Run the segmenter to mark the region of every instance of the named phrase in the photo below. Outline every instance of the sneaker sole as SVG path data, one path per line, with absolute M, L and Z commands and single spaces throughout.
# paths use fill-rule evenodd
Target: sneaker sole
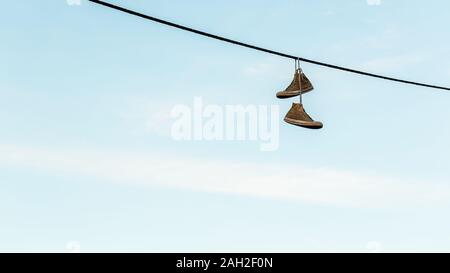
M 311 129 L 319 129 L 323 128 L 323 124 L 320 122 L 303 122 L 289 118 L 285 117 L 284 120 L 286 122 L 290 124 L 306 128 Z
M 300 91 L 281 91 L 276 94 L 276 96 L 277 98 L 282 99 L 294 97 L 300 95 Z M 302 95 L 303 94 L 307 93 L 313 90 L 313 88 L 311 88 L 304 91 L 302 91 Z

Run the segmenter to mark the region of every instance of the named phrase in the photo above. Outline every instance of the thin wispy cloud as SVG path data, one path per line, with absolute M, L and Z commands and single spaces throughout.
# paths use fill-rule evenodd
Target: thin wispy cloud
M 46 149 L 5 145 L 0 145 L 0 165 L 12 166 L 48 172 L 59 175 L 78 175 L 99 178 L 122 183 L 130 183 L 142 186 L 165 187 L 180 190 L 241 195 L 287 201 L 296 201 L 314 204 L 350 207 L 397 207 L 420 206 L 425 203 L 432 204 L 447 202 L 450 195 L 450 189 L 447 185 L 434 183 L 435 187 L 424 181 L 407 181 L 371 174 L 357 173 L 326 168 L 313 168 L 295 165 L 275 164 L 258 164 L 254 163 L 195 159 L 179 155 L 175 157 L 124 153 L 119 151 L 105 151 L 84 149 Z
M 287 69 L 285 63 L 281 63 L 277 60 L 273 58 L 266 58 L 265 60 L 258 62 L 254 63 L 243 68 L 242 71 L 243 75 L 250 78 L 265 78 L 269 77 L 275 79 L 284 79 L 287 74 L 283 72 Z M 294 63 L 292 63 L 292 71 L 294 68 Z
M 127 124 L 132 133 L 137 135 L 154 134 L 161 136 L 170 136 L 171 126 L 174 120 L 171 116 L 171 111 L 175 104 L 171 102 L 161 100 L 155 101 L 156 100 L 151 101 L 145 98 L 135 98 L 131 99 L 125 99 L 126 103 L 120 109 L 116 114 L 121 121 L 125 124 Z
M 378 6 L 382 4 L 382 1 L 380 0 L 366 0 L 367 4 L 370 6 Z
M 423 60 L 422 56 L 414 55 L 407 55 L 405 56 L 400 56 L 388 57 L 373 59 L 369 61 L 362 65 L 362 69 L 375 72 L 396 72 L 408 66 L 418 66 Z

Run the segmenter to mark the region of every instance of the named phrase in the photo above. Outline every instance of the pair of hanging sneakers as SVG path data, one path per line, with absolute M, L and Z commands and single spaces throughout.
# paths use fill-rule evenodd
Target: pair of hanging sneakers
M 303 106 L 302 99 L 302 94 L 308 93 L 314 89 L 312 84 L 306 76 L 301 69 L 296 69 L 295 73 L 294 78 L 289 86 L 283 91 L 277 92 L 276 96 L 280 99 L 291 98 L 291 97 L 300 96 L 300 103 L 293 103 L 291 108 L 285 116 L 284 121 L 290 124 L 310 129 L 321 129 L 324 125 L 318 121 L 314 121 L 306 112 Z

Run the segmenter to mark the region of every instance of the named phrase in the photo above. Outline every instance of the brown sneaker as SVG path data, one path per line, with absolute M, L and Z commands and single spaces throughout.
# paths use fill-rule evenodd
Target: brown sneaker
M 301 85 L 302 94 L 306 93 L 312 90 L 313 90 L 313 88 L 312 84 L 303 72 L 301 74 L 299 69 L 297 69 L 295 73 L 294 78 L 289 86 L 283 91 L 281 91 L 276 94 L 277 98 L 283 99 L 284 98 L 288 98 L 292 97 L 297 96 L 300 94 L 300 87 Z M 300 77 L 301 79 L 301 84 L 300 81 Z
M 291 108 L 284 118 L 284 121 L 290 124 L 310 129 L 320 129 L 324 126 L 323 125 L 322 123 L 318 121 L 314 121 L 305 111 L 303 105 L 299 103 L 293 103 Z

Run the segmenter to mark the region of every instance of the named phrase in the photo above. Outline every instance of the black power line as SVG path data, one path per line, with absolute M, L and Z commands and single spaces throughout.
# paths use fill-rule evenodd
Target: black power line
M 411 81 L 404 80 L 385 76 L 371 73 L 335 65 L 312 60 L 268 49 L 248 44 L 209 33 L 198 30 L 161 19 L 140 13 L 109 3 L 97 0 L 88 0 L 101 5 L 107 7 L 126 13 L 149 20 L 159 23 L 207 37 L 229 43 L 252 49 L 283 57 L 301 61 L 317 65 L 339 70 L 371 77 L 413 85 L 450 91 L 450 88 Z

